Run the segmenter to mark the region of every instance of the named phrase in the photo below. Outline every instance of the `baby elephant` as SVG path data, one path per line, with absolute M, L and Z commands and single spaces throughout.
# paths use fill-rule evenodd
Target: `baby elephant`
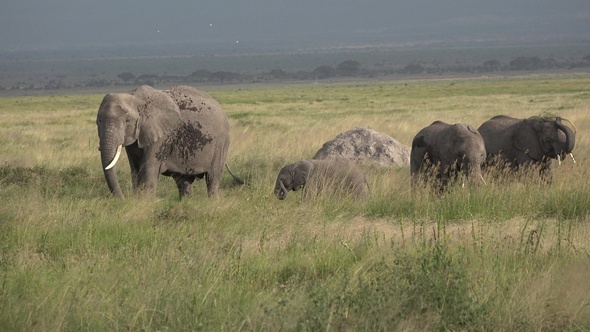
M 460 174 L 478 181 L 485 183 L 481 174 L 481 167 L 486 158 L 485 142 L 479 132 L 474 128 L 465 124 L 450 124 L 440 121 L 436 121 L 424 128 L 417 133 L 413 140 L 410 159 L 411 167 L 412 183 L 415 187 L 421 175 L 434 175 L 442 191 L 446 188 L 450 181 L 456 180 Z
M 357 164 L 351 161 L 344 159 L 334 159 L 318 160 L 313 159 L 309 160 L 302 160 L 292 164 L 285 166 L 281 169 L 277 178 L 274 194 L 280 201 L 286 198 L 288 191 L 296 191 L 303 188 L 303 194 L 304 198 L 312 197 L 322 193 L 332 192 L 340 196 L 351 197 L 362 200 L 367 199 L 370 195 L 370 190 L 367 182 L 365 176 Z

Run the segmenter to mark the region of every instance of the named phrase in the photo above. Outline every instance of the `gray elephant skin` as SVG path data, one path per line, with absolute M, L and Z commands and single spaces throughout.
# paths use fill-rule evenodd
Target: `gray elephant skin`
M 340 158 L 317 160 L 303 160 L 284 166 L 280 171 L 277 178 L 274 193 L 279 200 L 284 200 L 287 196 L 288 192 L 303 189 L 303 198 L 310 198 L 321 194 L 332 193 L 341 197 L 350 197 L 360 200 L 366 200 L 370 195 L 370 189 L 364 174 L 358 165 L 351 161 Z
M 471 126 L 466 124 L 450 124 L 440 121 L 435 121 L 430 125 L 420 130 L 415 136 L 412 142 L 412 147 L 410 155 L 410 165 L 413 187 L 418 184 L 420 178 L 427 181 L 432 174 L 435 178 L 441 189 L 445 189 L 452 181 L 456 181 L 461 173 L 467 178 L 477 182 L 484 181 L 481 172 L 481 168 L 486 159 L 485 143 L 479 132 Z
M 575 132 L 570 128 L 562 123 L 562 118 L 558 117 L 549 118 L 536 116 L 523 119 L 519 119 L 503 115 L 498 115 L 483 123 L 478 129 L 484 139 L 488 156 L 488 163 L 500 162 L 514 170 L 524 167 L 538 166 L 542 175 L 547 175 L 551 168 L 551 160 L 556 158 L 563 159 L 574 150 L 575 142 Z
M 125 147 L 131 170 L 133 190 L 141 189 L 147 192 L 155 192 L 160 174 L 171 177 L 175 180 L 181 198 L 191 193 L 191 186 L 195 179 L 205 178 L 208 196 L 212 196 L 218 194 L 230 143 L 229 122 L 219 104 L 210 96 L 194 88 L 187 86 L 178 86 L 165 90 L 157 90 L 149 86 L 141 86 L 127 93 L 108 94 L 104 97 L 97 114 L 97 123 L 102 165 L 106 181 L 111 192 L 116 196 L 123 197 L 116 173 L 115 165 L 119 157 L 122 147 Z

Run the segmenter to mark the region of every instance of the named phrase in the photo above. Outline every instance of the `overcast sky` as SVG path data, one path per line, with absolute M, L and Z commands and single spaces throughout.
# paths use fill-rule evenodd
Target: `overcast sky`
M 486 38 L 493 39 L 534 36 L 539 39 L 545 36 L 561 36 L 565 38 L 590 38 L 590 0 L 337 0 L 78 0 L 20 0 L 4 1 L 0 8 L 0 49 L 38 47 L 61 45 L 65 46 L 95 44 L 142 44 L 175 42 L 244 43 L 254 42 L 275 43 L 279 48 L 300 43 L 377 43 L 419 41 L 434 39 Z

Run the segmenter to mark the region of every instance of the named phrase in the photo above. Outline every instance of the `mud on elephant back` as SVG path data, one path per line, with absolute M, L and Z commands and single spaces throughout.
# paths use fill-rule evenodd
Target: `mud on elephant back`
M 210 96 L 194 88 L 187 86 L 178 86 L 165 90 L 157 90 L 148 86 L 141 86 L 127 93 L 107 94 L 103 99 L 97 114 L 97 124 L 102 165 L 106 181 L 111 192 L 116 196 L 123 197 L 123 193 L 119 184 L 115 167 L 123 146 L 126 151 L 130 165 L 133 189 L 155 192 L 160 174 L 171 177 L 175 180 L 181 198 L 191 193 L 191 185 L 195 180 L 205 178 L 208 196 L 213 196 L 218 193 L 228 153 L 230 143 L 229 122 L 220 105 Z
M 519 119 L 503 115 L 498 115 L 483 123 L 478 129 L 484 139 L 487 153 L 487 165 L 504 167 L 513 172 L 522 169 L 538 168 L 542 179 L 550 182 L 551 178 L 552 159 L 557 159 L 560 165 L 569 153 L 574 163 L 576 163 L 572 153 L 575 145 L 576 132 L 575 127 L 569 120 L 560 117 L 550 116 L 535 116 L 523 119 Z M 562 122 L 570 123 L 571 127 L 567 126 Z

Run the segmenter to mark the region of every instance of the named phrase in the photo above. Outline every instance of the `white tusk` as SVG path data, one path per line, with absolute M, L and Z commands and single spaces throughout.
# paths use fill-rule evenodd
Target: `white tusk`
M 479 174 L 480 177 L 484 184 L 484 185 L 488 185 L 487 184 L 485 180 L 481 174 Z
M 557 155 L 558 163 L 558 165 L 561 165 L 561 160 L 560 155 Z
M 569 154 L 574 164 L 576 164 L 576 161 L 572 153 Z
M 120 156 L 121 151 L 122 147 L 122 145 L 119 145 L 118 147 L 114 158 L 109 165 L 105 167 L 105 170 L 108 170 L 112 168 L 117 162 Z

